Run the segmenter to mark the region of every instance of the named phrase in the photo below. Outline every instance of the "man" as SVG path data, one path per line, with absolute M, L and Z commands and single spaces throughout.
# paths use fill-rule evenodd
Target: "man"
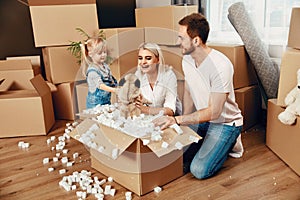
M 219 171 L 233 147 L 242 130 L 243 118 L 235 100 L 233 84 L 233 66 L 229 59 L 219 51 L 209 48 L 206 44 L 209 32 L 209 26 L 208 22 L 204 16 L 198 13 L 194 13 L 185 17 L 179 21 L 179 29 L 178 42 L 182 50 L 183 57 L 182 66 L 185 77 L 186 86 L 184 98 L 183 102 L 184 106 L 184 114 L 176 117 L 164 116 L 155 120 L 154 123 L 164 129 L 175 123 L 182 125 L 188 125 L 200 135 L 204 138 L 203 143 L 191 162 L 190 169 L 191 173 L 198 179 L 204 179 L 212 176 Z M 187 101 L 187 99 L 192 99 L 193 103 Z

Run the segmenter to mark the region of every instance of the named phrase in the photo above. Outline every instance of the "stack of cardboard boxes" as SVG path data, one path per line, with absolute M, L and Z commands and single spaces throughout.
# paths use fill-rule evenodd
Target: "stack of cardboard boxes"
M 290 30 L 288 40 L 288 46 L 283 54 L 280 69 L 280 77 L 279 82 L 278 95 L 277 99 L 270 99 L 268 103 L 267 124 L 266 141 L 267 146 L 285 162 L 289 166 L 300 176 L 300 168 L 299 155 L 297 154 L 300 150 L 300 117 L 298 116 L 294 125 L 285 125 L 279 121 L 278 116 L 281 112 L 283 112 L 286 106 L 284 100 L 288 93 L 295 87 L 297 87 L 297 70 L 300 69 L 300 45 L 299 41 L 300 27 L 298 21 L 300 14 L 300 8 L 293 8 L 291 17 L 290 26 Z
M 22 59 L 20 60 L 4 60 L 0 61 L 0 111 L 0 119 L 1 117 L 0 125 L 1 129 L 0 133 L 0 137 L 10 137 L 34 135 L 46 135 L 55 122 L 50 88 L 44 80 L 41 75 L 35 75 L 30 59 Z
M 43 48 L 42 49 L 46 80 L 54 86 L 55 90 L 52 91 L 53 105 L 55 115 L 55 119 L 74 120 L 76 112 L 76 100 L 74 97 L 74 86 L 76 81 L 83 79 L 80 72 L 80 66 L 77 60 L 67 49 L 72 41 L 82 41 L 83 37 L 80 33 L 76 31 L 76 28 L 80 28 L 90 35 L 93 35 L 98 28 L 98 20 L 97 15 L 96 0 L 74 0 L 70 1 L 66 0 L 58 1 L 47 1 L 29 0 L 28 2 L 30 10 L 35 46 Z

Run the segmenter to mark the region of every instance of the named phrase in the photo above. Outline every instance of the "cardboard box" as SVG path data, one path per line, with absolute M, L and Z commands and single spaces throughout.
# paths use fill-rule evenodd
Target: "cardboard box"
M 9 89 L 11 90 L 28 89 L 34 89 L 30 81 L 34 76 L 33 70 L 32 67 L 30 60 L 1 60 L 0 63 L 0 80 L 6 79 L 5 80 L 5 84 L 9 84 L 6 87 L 9 85 Z
M 69 45 L 71 41 L 79 41 L 83 40 L 82 36 L 76 30 L 76 28 L 80 28 L 90 35 L 94 35 L 93 34 L 98 28 L 98 20 L 97 13 L 96 0 L 57 0 L 53 1 L 47 0 L 42 1 L 38 0 L 28 0 L 33 31 L 35 47 L 56 46 L 63 45 Z
M 254 68 L 250 63 L 249 58 L 245 50 L 245 49 L 244 45 L 234 44 L 209 43 L 207 45 L 212 48 L 221 52 L 227 56 L 232 63 L 234 67 L 234 73 L 233 80 L 234 88 L 236 89 L 256 84 L 258 83 L 256 74 Z
M 153 190 L 157 186 L 161 186 L 183 175 L 183 162 L 182 157 L 183 151 L 176 148 L 174 143 L 179 142 L 185 146 L 192 143 L 189 139 L 190 135 L 202 139 L 198 135 L 189 128 L 185 126 L 181 126 L 184 133 L 179 135 L 172 129 L 166 129 L 162 136 L 162 141 L 154 142 L 150 140 L 150 144 L 144 145 L 142 139 L 150 139 L 150 137 L 140 138 L 136 138 L 119 131 L 98 123 L 90 119 L 84 119 L 70 134 L 74 139 L 79 139 L 82 134 L 86 133 L 94 124 L 100 128 L 92 132 L 97 136 L 93 139 L 98 145 L 104 147 L 103 151 L 100 153 L 97 149 L 90 148 L 90 150 L 92 161 L 92 167 L 107 176 L 112 176 L 116 182 L 120 184 L 139 195 L 145 194 Z M 169 145 L 166 149 L 161 147 L 163 141 L 169 142 Z M 117 152 L 115 156 L 113 152 Z
M 13 81 L 12 80 L 8 80 L 4 78 L 3 77 L 0 81 L 0 93 L 2 91 L 6 91 L 10 89 L 13 83 Z
M 54 124 L 55 122 L 51 93 L 50 89 L 40 74 L 30 80 L 35 90 L 19 90 L 0 92 L 0 120 L 1 118 L 0 125 L 1 128 L 0 133 L 0 137 L 32 136 L 33 135 L 47 135 L 48 132 Z
M 298 49 L 300 49 L 300 43 L 299 39 L 300 31 L 300 25 L 298 21 L 300 17 L 300 7 L 295 7 L 291 9 L 293 10 L 292 11 L 290 21 L 289 33 L 288 38 L 288 42 L 287 46 L 290 47 Z
M 107 42 L 108 50 L 108 55 L 112 57 L 114 61 L 110 65 L 111 71 L 115 78 L 119 80 L 121 77 L 131 69 L 136 67 L 138 63 L 138 48 L 140 44 L 144 43 L 144 28 L 112 28 L 110 29 L 101 29 L 105 32 Z
M 70 83 L 65 83 L 57 84 L 56 87 L 56 91 L 53 91 L 52 94 L 53 105 L 54 107 L 55 119 L 70 120 L 75 120 L 76 108 L 74 92 L 74 82 L 68 82 Z
M 77 80 L 81 80 L 84 79 L 82 76 L 81 70 L 78 61 L 67 49 L 70 46 L 62 46 L 58 47 L 46 47 L 42 48 L 43 57 L 45 68 L 46 79 L 50 82 L 56 84 L 68 82 L 73 82 Z
M 35 76 L 39 74 L 42 74 L 41 69 L 41 67 L 40 56 L 18 56 L 16 57 L 7 57 L 6 60 L 25 60 L 29 59 L 31 62 L 32 68 L 34 73 L 34 77 Z
M 178 6 L 170 5 L 172 6 L 166 6 L 147 8 L 139 8 L 135 9 L 136 28 L 137 27 L 159 27 L 165 29 L 163 32 L 166 33 L 163 35 L 169 35 L 163 44 L 168 44 L 172 45 L 176 44 L 178 35 L 173 31 L 178 31 L 178 23 L 180 19 L 189 14 L 198 12 L 198 6 L 196 5 Z
M 270 99 L 268 102 L 267 125 L 266 134 L 266 145 L 276 154 L 293 170 L 300 176 L 300 167 L 299 156 L 298 152 L 300 152 L 300 117 L 297 117 L 296 124 L 290 126 L 284 124 L 279 121 L 278 116 L 285 109 L 277 105 L 276 99 Z
M 293 88 L 297 86 L 297 70 L 300 69 L 300 64 L 299 66 L 300 60 L 300 50 L 293 49 L 291 48 L 287 48 L 282 57 L 280 68 L 280 72 L 279 83 L 278 89 L 277 104 L 281 106 L 286 106 L 284 100 L 287 95 Z
M 244 131 L 252 127 L 259 122 L 261 111 L 261 96 L 259 88 L 257 85 L 252 85 L 254 86 L 249 86 L 235 90 L 235 93 L 236 101 L 240 109 L 243 116 L 243 127 L 242 131 Z

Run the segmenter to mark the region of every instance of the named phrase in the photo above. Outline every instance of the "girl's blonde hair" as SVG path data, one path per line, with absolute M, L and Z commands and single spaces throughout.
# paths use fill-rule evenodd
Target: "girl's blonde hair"
M 165 65 L 163 56 L 161 48 L 155 43 L 142 43 L 138 48 L 138 50 L 144 49 L 142 50 L 147 50 L 153 53 L 159 60 L 158 73 L 164 72 L 166 70 L 166 66 Z M 142 73 L 140 69 L 140 66 L 137 67 L 138 72 Z
M 85 78 L 86 76 L 86 72 L 89 65 L 93 63 L 92 60 L 93 59 L 89 56 L 98 53 L 102 51 L 106 48 L 106 44 L 107 45 L 105 40 L 101 38 L 91 38 L 86 41 L 87 42 L 82 42 L 81 45 L 81 61 L 82 73 Z

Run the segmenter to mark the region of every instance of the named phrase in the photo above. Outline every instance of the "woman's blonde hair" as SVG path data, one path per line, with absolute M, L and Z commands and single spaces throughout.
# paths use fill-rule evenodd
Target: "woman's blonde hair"
M 89 65 L 93 63 L 91 57 L 89 56 L 100 52 L 103 51 L 106 46 L 107 45 L 105 40 L 101 38 L 91 38 L 86 41 L 87 42 L 82 42 L 81 45 L 81 61 L 82 73 L 85 78 L 86 76 L 86 72 Z
M 165 63 L 164 62 L 163 54 L 161 48 L 155 43 L 142 43 L 138 48 L 138 50 L 142 50 L 141 49 L 150 51 L 151 52 L 157 57 L 159 61 L 158 72 L 159 73 L 163 71 L 165 71 L 165 67 L 163 67 Z M 138 71 L 141 71 L 139 65 L 138 67 Z

